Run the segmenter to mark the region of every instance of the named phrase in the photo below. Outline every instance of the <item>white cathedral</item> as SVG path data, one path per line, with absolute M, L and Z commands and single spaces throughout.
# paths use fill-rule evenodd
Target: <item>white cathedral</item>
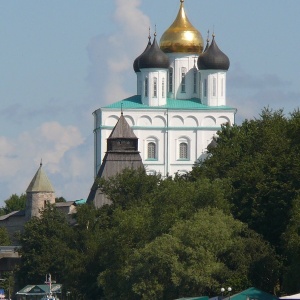
M 94 137 L 95 141 L 94 150 L 95 161 L 94 170 L 96 176 L 106 152 L 107 139 L 117 122 L 122 111 L 126 120 L 139 140 L 138 148 L 144 165 L 148 174 L 160 173 L 164 177 L 178 172 L 183 173 L 190 171 L 195 162 L 205 158 L 208 146 L 216 133 L 224 123 L 234 124 L 236 109 L 226 105 L 226 74 L 230 64 L 228 57 L 217 46 L 214 34 L 211 43 L 208 42 L 203 52 L 203 39 L 200 32 L 191 24 L 186 15 L 184 7 L 184 0 L 180 0 L 180 6 L 178 14 L 174 22 L 163 34 L 158 45 L 155 33 L 152 43 L 150 36 L 147 47 L 141 55 L 134 60 L 133 67 L 137 77 L 137 95 L 122 100 L 98 109 L 94 113 Z

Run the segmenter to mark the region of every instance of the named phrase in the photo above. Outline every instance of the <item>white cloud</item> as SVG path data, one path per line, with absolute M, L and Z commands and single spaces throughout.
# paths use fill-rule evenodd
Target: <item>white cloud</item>
M 123 31 L 127 37 L 133 38 L 133 40 L 143 39 L 145 37 L 144 35 L 147 31 L 150 23 L 148 18 L 139 8 L 141 1 L 139 0 L 123 1 L 125 0 L 116 0 L 115 20 L 121 25 L 122 25 Z
M 6 193 L 1 195 L 0 201 L 6 200 L 11 194 L 15 193 L 19 194 L 24 193 L 39 166 L 40 160 L 42 157 L 44 168 L 58 195 L 73 199 L 85 196 L 88 192 L 88 185 L 92 185 L 92 152 L 91 154 L 92 143 L 86 147 L 85 140 L 82 136 L 78 128 L 71 126 L 64 126 L 57 122 L 48 122 L 42 124 L 34 130 L 30 131 L 25 131 L 15 138 L 0 137 L 0 147 L 1 151 L 0 160 L 0 167 L 1 171 L 0 176 L 2 189 Z M 77 196 L 76 191 L 81 190 L 81 194 Z M 82 184 L 78 190 L 79 182 L 76 181 L 82 181 Z M 64 190 L 64 185 L 69 186 L 68 190 Z M 4 204 L 0 202 L 0 207 Z M 74 181 L 74 185 L 71 189 L 71 187 Z
M 148 30 L 150 23 L 149 19 L 139 8 L 141 0 L 135 0 L 128 1 L 120 0 L 115 0 L 115 6 L 114 17 L 117 27 L 117 31 L 109 35 L 100 35 L 91 39 L 87 49 L 91 65 L 90 64 L 87 80 L 90 84 L 92 88 L 92 99 L 96 106 L 92 108 L 96 110 L 100 106 L 120 100 L 135 93 L 136 89 L 135 85 L 136 81 L 132 65 L 134 60 L 144 49 L 148 41 Z
M 74 126 L 64 126 L 57 122 L 44 122 L 33 130 L 23 132 L 12 138 L 0 137 L 0 166 L 1 170 L 0 177 L 0 185 L 3 192 L 0 199 L 0 207 L 2 201 L 6 199 L 13 193 L 21 194 L 25 191 L 39 166 L 40 161 L 42 158 L 44 168 L 56 191 L 57 196 L 64 196 L 69 200 L 79 198 L 86 198 L 93 181 L 93 139 L 91 134 L 88 139 L 84 139 L 79 129 Z M 115 8 L 113 16 L 117 31 L 103 35 L 92 38 L 87 48 L 90 61 L 87 79 L 92 89 L 90 109 L 96 109 L 103 105 L 122 99 L 135 93 L 136 89 L 135 85 L 136 81 L 132 65 L 135 58 L 142 53 L 148 41 L 148 29 L 151 21 L 140 9 L 141 0 L 126 1 L 122 0 L 114 0 Z M 18 121 L 24 110 L 18 110 Z M 57 107 L 53 110 L 57 110 L 61 111 L 61 107 Z M 0 114 L 8 114 L 4 110 Z M 16 113 L 15 108 L 10 109 Z
M 236 122 L 239 124 L 245 119 L 257 118 L 263 109 L 267 107 L 274 110 L 283 109 L 286 114 L 290 113 L 299 106 L 299 100 L 300 96 L 298 91 L 293 91 L 292 89 L 291 82 L 284 80 L 277 74 L 262 74 L 259 76 L 254 76 L 242 68 L 237 64 L 232 67 L 228 73 L 227 100 L 228 105 L 237 108 Z

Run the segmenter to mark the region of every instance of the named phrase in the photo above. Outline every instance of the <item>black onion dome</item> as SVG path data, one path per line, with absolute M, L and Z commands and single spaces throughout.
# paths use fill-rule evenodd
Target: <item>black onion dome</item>
M 230 65 L 230 63 L 229 59 L 226 54 L 225 54 L 220 50 L 215 41 L 214 36 L 212 41 L 211 44 L 206 51 L 201 54 L 198 58 L 197 64 L 199 70 L 228 70 Z
M 170 65 L 169 59 L 168 57 L 159 47 L 156 40 L 155 36 L 152 44 L 150 48 L 140 56 L 139 63 L 139 69 L 146 68 L 159 68 L 168 69 Z
M 134 61 L 133 66 L 133 68 L 136 73 L 139 72 L 140 72 L 139 64 L 139 60 L 142 55 L 151 47 L 151 37 L 149 36 L 148 38 L 149 40 L 147 45 L 145 49 L 142 54 L 137 57 Z
M 209 47 L 209 39 L 207 39 L 207 41 L 204 51 L 203 49 L 203 53 L 207 51 Z

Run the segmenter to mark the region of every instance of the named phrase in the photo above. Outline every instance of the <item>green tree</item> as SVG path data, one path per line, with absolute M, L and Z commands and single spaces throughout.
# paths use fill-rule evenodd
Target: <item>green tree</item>
M 260 237 L 249 231 L 245 225 L 219 210 L 215 209 L 205 209 L 199 211 L 189 220 L 180 221 L 173 226 L 168 234 L 163 234 L 142 248 L 136 249 L 129 258 L 124 274 L 132 287 L 131 294 L 127 294 L 127 298 L 134 299 L 174 299 L 180 297 L 206 295 L 212 296 L 218 294 L 220 285 L 233 285 L 237 290 L 246 288 L 254 283 L 265 289 L 274 286 L 277 279 L 278 266 L 272 250 Z M 262 274 L 256 266 L 263 261 L 269 261 L 267 267 L 268 277 L 273 279 L 266 287 L 266 282 L 252 281 L 252 277 L 262 279 Z M 255 249 L 251 250 L 251 245 L 255 245 Z
M 107 226 L 108 222 L 105 208 L 100 210 L 91 205 L 83 205 L 78 207 L 76 218 L 76 225 L 74 228 L 73 226 L 75 243 L 74 247 L 80 255 L 80 260 L 78 263 L 82 268 L 77 268 L 77 272 L 73 271 L 70 275 L 70 282 L 67 289 L 70 290 L 72 294 L 78 294 L 78 290 L 79 290 L 84 299 L 99 299 L 103 294 L 102 289 L 97 283 L 97 276 L 102 271 L 103 265 L 101 258 L 100 247 L 102 242 L 101 237 L 101 233 Z
M 287 227 L 293 200 L 299 194 L 300 183 L 297 178 L 300 173 L 300 162 L 299 151 L 291 137 L 292 123 L 295 130 L 294 114 L 290 118 L 286 118 L 281 111 L 271 111 L 266 109 L 262 113 L 260 119 L 245 121 L 239 126 L 224 126 L 218 134 L 217 147 L 210 150 L 211 154 L 210 158 L 195 168 L 191 173 L 191 178 L 194 179 L 201 174 L 213 179 L 220 178 L 229 180 L 232 187 L 232 192 L 229 198 L 232 204 L 232 211 L 235 217 L 248 224 L 252 229 L 261 234 L 281 252 L 281 237 Z
M 147 175 L 144 169 L 135 170 L 133 169 L 126 169 L 121 173 L 117 175 L 106 180 L 102 178 L 99 180 L 99 184 L 102 190 L 112 202 L 112 207 L 121 207 L 124 209 L 133 205 L 140 201 L 144 200 L 143 201 L 151 195 L 162 181 L 161 176 L 157 175 Z
M 66 199 L 65 198 L 61 196 L 62 197 L 56 197 L 55 200 L 56 203 L 65 202 L 66 202 Z
M 300 288 L 300 276 L 299 272 L 300 258 L 300 197 L 297 197 L 294 201 L 293 208 L 290 221 L 287 229 L 283 236 L 284 244 L 286 245 L 284 249 L 284 253 L 286 257 L 286 271 L 283 277 L 283 288 L 286 293 L 297 293 Z
M 6 206 L 1 209 L 3 215 L 4 214 L 8 214 L 14 211 L 24 210 L 26 206 L 26 194 L 21 194 L 20 196 L 16 194 L 12 194 L 8 199 L 4 201 Z
M 20 268 L 18 274 L 19 282 L 24 285 L 27 284 L 35 284 L 43 281 L 45 274 L 50 273 L 57 282 L 68 283 L 72 273 L 77 271 L 81 266 L 76 265 L 80 259 L 76 250 L 74 250 L 74 237 L 73 230 L 68 223 L 65 215 L 61 213 L 53 206 L 49 205 L 43 210 L 40 218 L 35 217 L 26 223 L 24 230 L 20 237 L 20 242 L 21 248 L 20 252 L 21 258 Z
M 6 246 L 10 245 L 10 240 L 8 232 L 6 228 L 4 227 L 0 227 L 0 245 L 2 246 Z
M 118 179 L 111 179 L 105 182 L 106 188 L 113 200 L 118 199 L 113 205 L 101 209 L 103 223 L 99 235 L 99 261 L 101 265 L 101 270 L 98 277 L 98 282 L 103 290 L 103 294 L 106 299 L 118 299 L 122 298 L 139 299 L 171 299 L 189 293 L 194 295 L 206 293 L 211 295 L 217 292 L 220 286 L 225 283 L 231 284 L 237 287 L 246 288 L 251 283 L 272 290 L 277 282 L 279 265 L 275 254 L 270 245 L 264 242 L 261 237 L 250 231 L 240 222 L 234 220 L 230 215 L 230 205 L 226 199 L 230 194 L 230 187 L 226 180 L 210 180 L 203 177 L 190 181 L 183 177 L 178 176 L 173 179 L 160 180 L 146 188 L 149 183 L 150 178 L 135 175 L 134 171 L 118 174 Z M 254 249 L 248 249 L 250 244 L 254 245 Z M 124 190 L 131 192 L 124 196 Z M 200 276 L 198 270 L 205 270 Z M 193 245 L 187 247 L 188 242 Z M 264 268 L 260 267 L 264 262 Z M 129 181 L 131 185 L 127 186 Z

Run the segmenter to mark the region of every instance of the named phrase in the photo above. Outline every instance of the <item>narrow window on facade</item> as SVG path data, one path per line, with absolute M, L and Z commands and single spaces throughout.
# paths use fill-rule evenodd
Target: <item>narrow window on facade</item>
M 157 79 L 158 78 L 154 77 L 153 82 L 153 97 L 157 97 Z
M 202 97 L 202 89 L 203 91 L 202 85 L 203 83 L 201 79 L 201 73 L 199 73 L 199 94 L 201 99 Z
M 173 68 L 170 68 L 169 71 L 169 92 L 172 93 L 173 91 Z
M 197 93 L 197 70 L 198 69 L 194 68 L 194 77 L 193 88 L 193 92 L 196 93 Z
M 188 144 L 184 142 L 183 142 L 179 144 L 179 159 L 188 159 Z
M 224 78 L 222 78 L 221 85 L 221 95 L 223 98 L 224 94 Z
M 149 142 L 148 145 L 147 153 L 148 152 L 147 158 L 150 159 L 156 159 L 156 144 L 153 142 Z
M 145 78 L 145 97 L 148 97 L 148 78 Z
M 207 79 L 205 79 L 204 82 L 204 97 L 207 97 Z
M 165 78 L 163 78 L 162 81 L 162 97 L 165 98 Z
M 216 78 L 213 78 L 213 96 L 216 96 L 216 89 L 217 91 L 216 82 Z
M 181 92 L 184 93 L 186 92 L 186 68 L 181 68 Z

